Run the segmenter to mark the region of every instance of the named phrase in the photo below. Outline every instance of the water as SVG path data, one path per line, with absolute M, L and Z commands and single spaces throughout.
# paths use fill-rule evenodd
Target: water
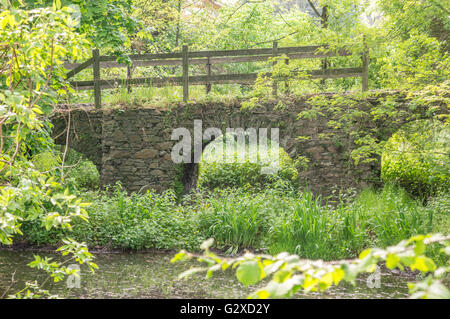
M 49 279 L 43 288 L 64 298 L 208 298 L 244 298 L 256 288 L 246 288 L 239 283 L 231 271 L 215 273 L 211 279 L 205 281 L 204 274 L 198 274 L 186 281 L 178 281 L 176 276 L 191 266 L 198 266 L 197 262 L 178 262 L 174 264 L 169 262 L 175 253 L 113 253 L 109 254 L 95 254 L 95 261 L 100 268 L 92 275 L 87 268 L 81 267 L 81 275 L 80 288 L 67 288 L 66 281 L 55 283 Z M 346 283 L 322 293 L 302 293 L 295 296 L 297 298 L 404 298 L 408 297 L 407 281 L 415 281 L 416 276 L 382 271 L 380 279 L 380 287 L 369 288 L 367 284 L 367 278 L 360 278 L 355 287 Z M 23 288 L 26 281 L 34 281 L 43 282 L 47 276 L 43 271 L 29 268 L 27 264 L 34 259 L 33 254 L 58 258 L 60 256 L 45 252 L 19 251 L 0 250 L 0 297 L 11 284 L 11 277 L 14 270 L 16 281 L 9 290 L 8 295 Z

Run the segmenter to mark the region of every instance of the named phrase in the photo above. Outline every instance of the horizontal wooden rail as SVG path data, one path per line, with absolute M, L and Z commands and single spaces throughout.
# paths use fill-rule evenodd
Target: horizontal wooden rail
M 211 65 L 216 64 L 251 62 L 262 62 L 274 57 L 286 55 L 285 64 L 291 59 L 324 59 L 337 56 L 352 56 L 351 52 L 345 49 L 340 49 L 336 51 L 327 51 L 328 46 L 279 47 L 275 41 L 272 48 L 250 49 L 189 52 L 187 46 L 183 46 L 183 52 L 149 54 L 138 54 L 130 55 L 129 58 L 132 62 L 132 67 L 116 61 L 116 57 L 110 56 L 100 56 L 97 50 L 93 50 L 93 57 L 82 63 L 66 63 L 65 67 L 70 70 L 66 75 L 67 79 L 72 77 L 83 70 L 92 66 L 94 73 L 94 79 L 87 81 L 71 81 L 71 85 L 77 90 L 94 90 L 96 108 L 101 106 L 101 89 L 108 89 L 115 88 L 125 85 L 130 93 L 132 86 L 150 85 L 157 87 L 169 85 L 183 86 L 183 100 L 188 101 L 188 85 L 206 85 L 206 92 L 211 91 L 211 84 L 222 84 L 235 83 L 242 84 L 254 82 L 259 73 L 237 74 L 221 74 L 215 75 L 211 74 Z M 363 90 L 368 90 L 368 57 L 367 50 L 361 54 L 362 67 L 314 70 L 301 72 L 308 75 L 302 79 L 327 79 L 351 77 L 362 77 Z M 182 66 L 183 76 L 156 78 L 132 78 L 132 68 L 145 66 Z M 112 79 L 108 80 L 100 79 L 100 68 L 122 68 L 127 67 L 127 79 Z M 189 65 L 205 65 L 206 75 L 189 76 Z M 284 78 L 277 78 L 274 82 L 274 95 L 277 91 L 277 81 Z M 271 72 L 265 74 L 271 77 Z
M 257 56 L 247 56 L 225 57 L 198 58 L 192 58 L 188 60 L 189 65 L 205 65 L 209 63 L 214 64 L 242 63 L 245 62 L 259 62 L 266 61 L 273 56 L 271 55 L 261 55 Z M 132 67 L 153 66 L 165 66 L 182 65 L 182 59 L 169 59 L 143 60 L 135 58 L 137 59 L 132 60 Z M 325 53 L 292 53 L 285 55 L 290 59 L 322 58 L 325 58 L 339 56 L 349 56 L 353 54 L 345 50 L 340 50 L 336 53 L 331 52 Z M 114 61 L 100 61 L 100 68 L 123 68 L 128 66 L 124 63 L 121 63 Z M 65 65 L 66 69 L 75 69 L 82 64 L 76 63 L 66 63 Z
M 177 77 L 152 78 L 148 77 L 144 78 L 120 79 L 100 80 L 99 82 L 102 89 L 111 89 L 120 87 L 122 85 L 134 85 L 132 86 L 149 85 L 159 87 L 169 85 L 181 85 L 183 81 L 183 76 Z M 189 85 L 205 85 L 209 83 L 216 84 L 228 84 L 232 83 L 243 84 L 251 83 L 255 81 L 259 73 L 249 73 L 247 74 L 225 74 L 206 76 L 207 75 L 189 76 Z M 303 71 L 308 75 L 303 79 L 328 79 L 352 77 L 363 77 L 363 69 L 361 68 L 352 68 L 330 69 L 323 70 Z M 69 83 L 78 90 L 91 90 L 94 86 L 94 81 L 75 81 Z M 269 72 L 264 74 L 265 76 L 269 76 L 273 75 Z M 296 72 L 292 75 L 300 74 L 303 74 L 303 72 Z
M 91 58 L 89 59 L 83 63 L 75 64 L 71 67 L 70 68 L 65 65 L 66 69 L 72 69 L 66 74 L 66 78 L 68 78 L 72 77 L 83 70 L 90 66 L 92 63 L 93 65 L 93 58 Z

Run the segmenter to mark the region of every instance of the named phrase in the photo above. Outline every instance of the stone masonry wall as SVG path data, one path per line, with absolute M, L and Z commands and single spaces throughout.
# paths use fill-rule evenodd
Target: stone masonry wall
M 379 163 L 360 165 L 356 168 L 350 161 L 350 153 L 353 147 L 348 136 L 337 135 L 332 139 L 324 140 L 320 138 L 320 134 L 335 132 L 327 125 L 328 120 L 326 115 L 315 120 L 297 119 L 297 114 L 306 107 L 302 100 L 290 103 L 284 110 L 274 110 L 274 104 L 251 110 L 242 110 L 239 103 L 229 104 L 219 103 L 199 104 L 184 104 L 175 106 L 170 109 L 138 108 L 94 110 L 72 110 L 69 140 L 70 146 L 84 154 L 96 164 L 101 174 L 101 185 L 107 186 L 119 181 L 129 191 L 143 191 L 150 188 L 160 191 L 170 188 L 179 176 L 179 164 L 172 162 L 170 154 L 174 144 L 179 141 L 171 141 L 171 134 L 174 128 L 184 127 L 190 130 L 193 137 L 194 120 L 203 120 L 203 131 L 209 127 L 218 127 L 224 132 L 226 128 L 268 128 L 279 127 L 280 144 L 294 160 L 298 156 L 306 156 L 310 161 L 306 169 L 299 169 L 300 181 L 302 185 L 307 185 L 315 193 L 330 193 L 332 188 L 362 187 L 377 180 L 379 172 Z M 60 134 L 66 126 L 68 115 L 60 116 L 54 119 L 56 135 Z M 57 143 L 64 144 L 67 135 L 63 134 L 57 138 Z M 310 136 L 309 140 L 298 140 L 297 136 Z

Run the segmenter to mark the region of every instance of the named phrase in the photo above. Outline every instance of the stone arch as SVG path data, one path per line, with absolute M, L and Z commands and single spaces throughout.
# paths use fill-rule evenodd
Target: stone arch
M 91 110 L 90 111 L 79 109 L 77 110 L 67 111 L 63 111 L 53 116 L 52 121 L 53 126 L 52 133 L 55 143 L 60 145 L 64 145 L 68 142 L 69 147 L 82 154 L 96 165 L 99 172 L 101 172 L 102 166 L 102 116 L 101 112 Z M 69 129 L 69 134 L 67 134 Z
M 242 128 L 279 128 L 280 144 L 294 160 L 299 156 L 304 156 L 309 159 L 308 168 L 299 170 L 300 179 L 314 192 L 329 192 L 332 187 L 360 187 L 379 180 L 380 167 L 379 162 L 354 166 L 350 165 L 350 152 L 354 146 L 349 136 L 328 126 L 329 116 L 325 114 L 312 120 L 300 119 L 296 116 L 308 107 L 304 97 L 290 102 L 282 110 L 276 109 L 276 101 L 251 110 L 242 110 L 239 101 L 231 104 L 221 103 L 202 103 L 180 104 L 167 109 L 147 108 L 102 109 L 75 109 L 71 111 L 69 142 L 71 147 L 84 154 L 96 164 L 101 174 L 101 182 L 103 186 L 115 184 L 119 180 L 128 191 L 136 191 L 150 189 L 161 191 L 172 187 L 180 168 L 171 159 L 171 150 L 176 141 L 171 140 L 172 129 L 184 127 L 194 136 L 194 120 L 202 120 L 202 128 L 216 127 L 224 132 L 227 127 Z M 387 139 L 403 123 L 407 120 L 412 111 L 418 114 L 425 113 L 419 108 L 413 111 L 405 107 L 404 118 L 400 118 L 396 123 L 361 121 L 360 125 L 379 129 L 379 140 Z M 66 134 L 61 134 L 67 127 L 67 111 L 53 117 L 55 139 L 60 144 L 65 144 Z M 378 102 L 377 98 L 359 103 L 357 107 L 366 112 Z M 336 138 L 327 140 L 320 137 L 333 132 Z M 308 136 L 306 140 L 298 140 L 297 136 Z

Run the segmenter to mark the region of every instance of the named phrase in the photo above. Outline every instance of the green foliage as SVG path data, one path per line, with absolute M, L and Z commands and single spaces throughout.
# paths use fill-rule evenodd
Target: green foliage
M 80 153 L 70 148 L 68 148 L 64 156 L 64 146 L 61 151 L 54 149 L 39 153 L 34 155 L 32 161 L 36 168 L 43 173 L 50 173 L 63 178 L 64 184 L 73 189 L 86 189 L 95 190 L 99 188 L 100 182 L 100 175 L 94 163 L 86 158 Z M 62 159 L 64 157 L 64 166 Z
M 112 195 L 91 195 L 87 199 L 93 204 L 86 208 L 89 215 L 89 224 L 74 221 L 71 232 L 53 229 L 49 232 L 43 231 L 37 221 L 26 221 L 21 228 L 26 239 L 33 244 L 57 245 L 66 235 L 94 246 L 128 249 L 143 249 L 147 248 L 174 249 L 185 247 L 196 251 L 205 238 L 214 238 L 216 247 L 228 253 L 235 253 L 243 248 L 266 249 L 273 254 L 283 251 L 297 254 L 304 258 L 332 260 L 336 259 L 354 257 L 365 248 L 374 246 L 385 247 L 416 234 L 437 231 L 448 234 L 450 229 L 439 221 L 448 218 L 448 198 L 443 195 L 430 200 L 428 206 L 410 198 L 406 192 L 394 186 L 387 186 L 379 191 L 367 189 L 353 200 L 342 198 L 337 207 L 323 205 L 324 201 L 308 192 L 300 194 L 277 189 L 268 189 L 262 192 L 255 192 L 251 189 L 216 190 L 207 194 L 198 193 L 184 196 L 180 201 L 173 192 L 137 194 L 128 195 L 118 187 Z M 436 249 L 428 253 L 442 262 L 446 260 Z
M 34 155 L 32 159 L 32 162 L 38 171 L 43 172 L 41 173 L 50 172 L 56 169 L 61 163 L 61 162 L 60 158 L 50 151 L 45 151 Z
M 380 192 L 370 189 L 364 190 L 353 200 L 346 204 L 344 200 L 340 201 L 339 206 L 333 209 L 322 205 L 320 198 L 315 198 L 309 193 L 302 194 L 299 200 L 293 202 L 288 214 L 282 214 L 281 220 L 273 224 L 271 245 L 269 250 L 272 254 L 284 251 L 297 254 L 306 258 L 330 260 L 355 256 L 361 250 L 370 246 L 379 246 L 384 247 L 414 235 L 431 231 L 432 215 L 432 210 L 410 198 L 404 190 L 387 184 Z M 449 233 L 447 228 L 443 233 Z
M 381 165 L 381 176 L 383 181 L 397 183 L 415 195 L 427 196 L 435 192 L 439 189 L 448 189 L 450 186 L 450 164 L 449 160 L 450 152 L 450 128 L 437 121 L 422 120 L 409 123 L 403 127 L 389 139 L 384 148 Z
M 48 135 L 40 135 L 39 132 L 45 130 L 46 126 L 38 116 L 43 114 L 43 108 L 56 99 L 57 94 L 64 94 L 64 84 L 60 80 L 63 73 L 62 63 L 65 56 L 82 56 L 85 40 L 73 33 L 73 26 L 66 10 L 39 9 L 34 11 L 16 10 L 12 11 L 6 10 L 0 14 L 0 40 L 3 52 L 1 63 L 8 66 L 8 71 L 0 75 L 0 86 L 4 89 L 0 95 L 1 104 L 0 111 L 2 115 L 0 125 L 2 133 L 0 172 L 3 182 L 1 187 L 1 211 L 0 220 L 7 217 L 9 226 L 11 221 L 25 219 L 42 219 L 42 224 L 49 228 L 54 225 L 69 227 L 71 216 L 84 216 L 84 210 L 79 206 L 80 202 L 71 195 L 49 174 L 42 173 L 34 169 L 28 158 L 28 150 L 40 139 L 40 144 L 48 147 L 53 143 Z M 1 226 L 2 243 L 11 243 L 10 237 L 11 233 L 17 233 L 19 225 L 13 229 Z M 36 88 L 30 91 L 30 86 Z
M 260 193 L 256 193 L 249 190 L 217 190 L 212 193 L 202 206 L 196 218 L 196 223 L 200 232 L 205 238 L 210 237 L 214 238 L 218 247 L 223 248 L 228 248 L 229 252 L 237 251 L 240 248 L 252 247 L 259 248 L 267 244 L 267 235 L 270 231 L 271 225 L 276 222 L 277 215 L 282 214 L 282 212 L 289 209 L 289 205 L 286 202 L 290 200 L 289 194 L 283 201 L 278 195 L 282 195 L 277 191 L 271 194 L 270 191 Z
M 427 85 L 441 83 L 448 79 L 450 63 L 450 58 L 447 51 L 444 51 L 440 42 L 436 39 L 420 33 L 414 29 L 407 40 L 391 43 L 391 47 L 375 63 L 375 68 L 379 67 L 378 76 L 381 83 L 384 87 L 405 88 L 416 90 Z
M 29 267 L 44 270 L 49 275 L 41 286 L 43 286 L 51 277 L 56 282 L 62 281 L 66 276 L 73 275 L 79 277 L 80 275 L 79 270 L 64 265 L 70 262 L 76 262 L 81 265 L 85 263 L 93 274 L 98 267 L 92 260 L 95 258 L 89 252 L 85 243 L 79 243 L 70 238 L 67 239 L 63 240 L 64 245 L 58 248 L 57 251 L 61 252 L 62 256 L 69 256 L 71 257 L 61 262 L 52 261 L 52 258 L 42 257 L 35 255 L 33 261 L 29 263 Z M 58 297 L 55 295 L 50 295 L 48 291 L 40 288 L 36 281 L 34 282 L 26 282 L 25 288 L 17 292 L 13 295 L 9 295 L 9 298 L 14 299 L 32 299 L 45 297 L 49 299 L 54 299 Z
M 298 186 L 298 172 L 292 160 L 286 152 L 279 145 L 275 145 L 273 141 L 268 140 L 266 150 L 262 152 L 263 143 L 253 143 L 245 136 L 242 137 L 243 141 L 241 142 L 239 137 L 235 138 L 232 134 L 221 135 L 205 147 L 199 165 L 198 186 L 202 188 L 211 189 L 233 187 L 243 187 L 246 185 L 250 185 L 255 188 L 262 188 L 269 185 L 278 185 L 281 187 L 290 187 L 294 189 Z M 273 169 L 275 172 L 269 171 Z
M 74 150 L 69 148 L 66 155 L 64 172 L 65 184 L 66 184 L 79 189 L 84 189 L 95 190 L 99 189 L 100 183 L 100 175 L 97 168 L 93 162 L 86 158 L 80 153 Z
M 180 279 L 186 278 L 197 272 L 207 272 L 206 278 L 212 277 L 213 271 L 224 270 L 230 267 L 236 268 L 236 277 L 243 285 L 253 285 L 266 278 L 271 278 L 265 286 L 251 294 L 248 298 L 281 298 L 290 297 L 301 290 L 309 292 L 324 291 L 334 285 L 338 285 L 343 282 L 349 282 L 355 285 L 355 279 L 362 273 L 371 273 L 375 271 L 378 263 L 385 262 L 389 269 L 399 268 L 403 271 L 406 267 L 429 275 L 425 280 L 417 284 L 410 284 L 411 298 L 450 298 L 450 293 L 441 280 L 450 270 L 448 265 L 438 268 L 432 259 L 425 256 L 426 246 L 435 243 L 445 245 L 443 250 L 448 256 L 450 253 L 449 244 L 450 236 L 434 235 L 418 235 L 402 241 L 396 245 L 384 249 L 376 248 L 363 251 L 358 259 L 327 263 L 302 259 L 298 256 L 283 252 L 275 256 L 265 255 L 256 255 L 249 253 L 237 258 L 220 258 L 209 250 L 210 242 L 204 246 L 204 253 L 202 257 L 197 259 L 201 262 L 207 263 L 207 267 L 199 267 L 188 270 L 179 275 Z M 172 260 L 172 262 L 194 258 L 194 256 L 182 250 Z
M 146 35 L 146 39 L 135 39 L 131 46 L 134 51 L 156 52 L 165 51 L 170 51 L 177 47 L 180 42 L 180 22 L 184 18 L 181 14 L 182 8 L 187 4 L 182 4 L 182 0 L 133 0 L 133 15 L 141 23 Z
M 139 22 L 131 16 L 132 8 L 132 1 L 128 0 L 98 0 L 94 1 L 82 0 L 64 0 L 60 1 L 46 0 L 25 0 L 26 8 L 33 8 L 50 7 L 56 4 L 59 10 L 62 7 L 71 8 L 71 12 L 76 24 L 76 32 L 86 36 L 94 47 L 99 48 L 106 52 L 121 53 L 125 52 L 131 45 L 131 39 L 139 30 Z
M 53 7 L 27 11 L 11 7 L 8 2 L 2 1 L 2 11 L 0 15 L 0 89 L 0 244 L 12 244 L 13 237 L 22 234 L 21 228 L 22 223 L 33 222 L 43 231 L 47 232 L 55 228 L 70 230 L 72 221 L 76 219 L 87 221 L 86 205 L 61 184 L 53 173 L 54 160 L 44 161 L 50 157 L 44 151 L 50 151 L 53 144 L 49 132 L 50 125 L 45 119 L 45 114 L 50 113 L 57 99 L 67 95 L 63 63 L 66 58 L 84 58 L 85 46 L 87 42 L 84 37 L 74 32 L 74 22 L 70 17 L 70 9 L 61 8 L 58 0 Z M 85 246 L 67 239 L 64 246 L 60 248 L 63 255 L 72 254 L 75 260 L 81 264 L 85 263 L 94 268 L 95 264 L 91 263 L 92 258 Z M 36 257 L 36 261 L 29 266 L 41 268 L 57 281 L 62 279 L 68 273 L 62 264 L 52 263 L 48 259 Z M 39 297 L 46 292 L 39 289 L 37 284 L 29 284 L 14 297 L 22 298 Z M 34 161 L 44 172 L 36 169 L 29 155 L 34 153 L 40 153 L 44 155 L 35 157 Z
M 183 183 L 184 173 L 185 175 L 184 168 L 184 164 L 179 164 L 176 169 L 176 174 L 172 183 L 172 188 L 174 191 L 177 198 L 181 198 L 185 192 L 185 188 Z
M 147 192 L 144 196 L 135 194 L 128 196 L 120 187 L 115 190 L 115 196 L 111 197 L 105 195 L 95 200 L 90 208 L 90 223 L 79 225 L 79 228 L 74 230 L 75 236 L 94 245 L 107 246 L 114 248 L 120 248 L 141 249 L 148 248 L 171 249 L 177 247 L 185 247 L 198 248 L 201 241 L 197 236 L 195 225 L 191 223 L 186 211 L 178 203 L 175 194 L 171 191 L 161 194 Z
M 436 231 L 432 229 L 433 214 L 434 212 L 432 208 L 424 206 L 417 200 L 411 198 L 405 190 L 396 186 L 388 184 L 384 186 L 382 190 L 378 192 L 370 189 L 363 190 L 356 199 L 350 206 L 351 211 L 358 216 L 355 224 L 364 229 L 369 241 L 374 245 L 380 247 L 385 247 L 399 241 L 417 234 L 421 234 Z M 443 233 L 448 233 L 448 229 Z
M 158 194 L 151 192 L 144 194 L 134 194 L 129 197 L 121 187 L 117 186 L 114 190 L 113 196 L 105 194 L 101 195 L 92 195 L 90 199 L 92 203 L 88 209 L 89 223 L 75 222 L 69 236 L 77 240 L 86 242 L 90 245 L 95 246 L 109 247 L 115 249 L 131 249 L 135 250 L 148 248 L 167 249 L 186 247 L 197 250 L 204 237 L 200 236 L 190 217 L 191 211 L 182 207 L 178 202 L 174 193 L 170 191 L 163 194 Z M 59 231 L 42 233 L 35 223 L 27 223 L 23 225 L 25 235 L 31 243 L 57 245 L 67 233 Z
M 440 34 L 435 34 L 440 31 L 444 33 L 449 28 L 448 19 L 449 3 L 432 0 L 425 2 L 419 2 L 412 0 L 377 0 L 378 5 L 385 15 L 385 21 L 384 26 L 388 27 L 387 31 L 390 36 L 390 40 L 398 38 L 403 39 L 408 38 L 410 32 L 418 31 L 424 34 L 440 38 Z

